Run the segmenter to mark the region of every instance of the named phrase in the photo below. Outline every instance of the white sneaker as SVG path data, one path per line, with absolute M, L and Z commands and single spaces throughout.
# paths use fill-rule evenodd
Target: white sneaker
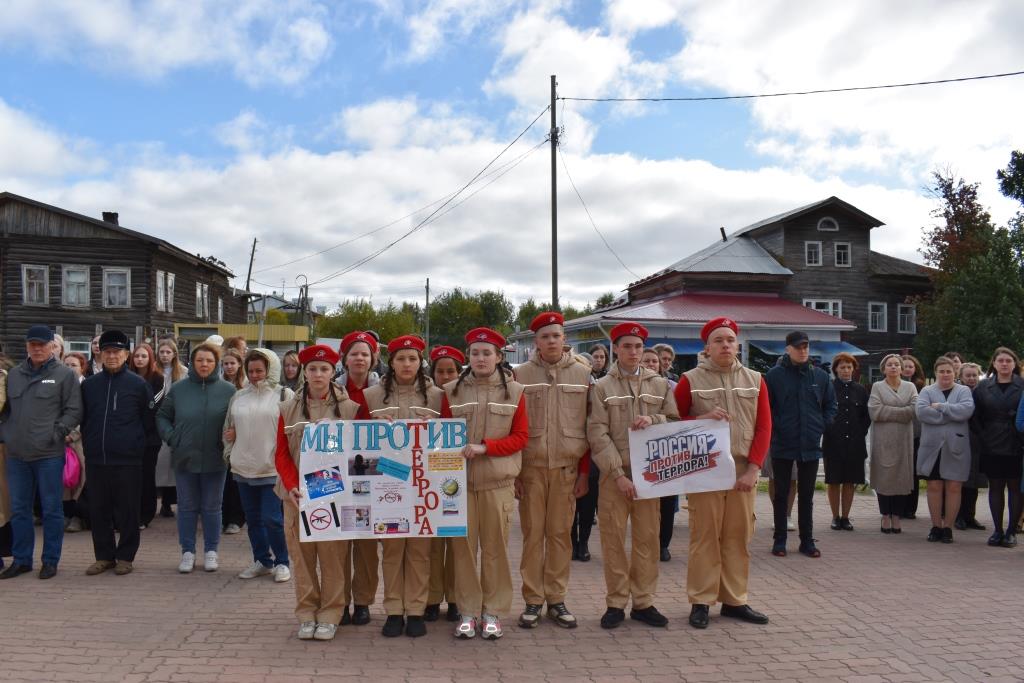
M 251 579 L 270 574 L 273 570 L 269 567 L 267 567 L 258 561 L 254 561 L 250 566 L 237 575 L 238 578 L 243 579 Z
M 298 640 L 309 640 L 314 638 L 315 633 L 317 626 L 316 622 L 310 621 L 301 623 L 297 633 Z
M 231 535 L 237 534 L 241 532 L 241 527 L 236 524 L 228 524 L 223 531 L 224 534 Z
M 791 518 L 787 517 L 787 520 L 786 527 L 788 531 L 792 531 L 796 530 L 796 526 L 793 522 Z
M 195 554 L 191 552 L 184 552 L 182 554 L 180 563 L 177 570 L 181 573 L 190 573 L 193 571 L 195 564 Z
M 280 564 L 275 566 L 272 570 L 275 582 L 281 583 L 289 581 L 291 577 L 290 568 L 286 565 Z
M 219 567 L 218 553 L 215 551 L 209 551 L 205 553 L 204 566 L 204 570 L 208 572 L 216 571 Z
M 467 615 L 462 615 L 460 621 L 455 630 L 454 636 L 459 639 L 473 639 L 477 634 L 477 622 L 475 617 Z
M 484 639 L 497 639 L 503 636 L 502 628 L 498 617 L 488 614 L 482 615 L 483 624 L 481 630 L 481 637 Z
M 324 641 L 333 640 L 335 636 L 337 625 L 330 623 L 317 623 L 313 637 L 315 640 Z
M 82 520 L 78 517 L 71 517 L 66 527 L 65 531 L 70 533 L 81 532 L 83 529 Z

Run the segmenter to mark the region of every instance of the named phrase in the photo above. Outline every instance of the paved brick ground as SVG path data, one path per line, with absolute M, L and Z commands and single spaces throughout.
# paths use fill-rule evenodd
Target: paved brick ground
M 708 631 L 696 632 L 687 625 L 685 587 L 687 516 L 678 515 L 671 563 L 662 564 L 657 606 L 672 620 L 667 629 L 657 630 L 629 620 L 615 632 L 602 631 L 597 623 L 604 606 L 599 543 L 593 543 L 594 562 L 574 565 L 569 603 L 583 623 L 572 632 L 547 623 L 528 633 L 508 622 L 505 637 L 499 642 L 455 642 L 446 621 L 433 624 L 425 639 L 385 639 L 378 633 L 384 619 L 378 603 L 371 626 L 343 627 L 334 643 L 299 642 L 294 637 L 291 584 L 277 585 L 266 579 L 242 581 L 233 577 L 249 560 L 245 534 L 223 538 L 221 572 L 178 575 L 174 520 L 160 519 L 146 532 L 134 575 L 84 577 L 92 557 L 89 533 L 68 535 L 59 575 L 46 583 L 29 574 L 0 584 L 0 678 L 5 680 L 118 681 L 318 681 L 337 680 L 404 681 L 495 680 L 508 681 L 687 681 L 836 680 L 865 683 L 876 681 L 1024 681 L 1020 657 L 1022 598 L 1020 551 L 985 547 L 987 532 L 961 532 L 952 546 L 926 543 L 926 509 L 917 521 L 905 522 L 902 536 L 879 535 L 872 496 L 857 496 L 854 511 L 855 533 L 829 531 L 827 503 L 819 492 L 816 502 L 817 534 L 824 557 L 814 561 L 794 553 L 783 559 L 770 556 L 770 506 L 766 496 L 759 493 L 751 591 L 753 605 L 771 615 L 771 625 L 760 627 L 714 618 Z M 520 540 L 516 533 L 511 543 L 517 566 Z

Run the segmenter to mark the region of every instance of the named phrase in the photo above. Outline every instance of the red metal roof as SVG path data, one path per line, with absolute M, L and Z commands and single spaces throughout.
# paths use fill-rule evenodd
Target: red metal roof
M 619 308 L 601 312 L 567 322 L 567 327 L 578 328 L 586 324 L 607 320 L 634 320 L 640 322 L 666 322 L 701 323 L 718 316 L 730 317 L 740 324 L 776 324 L 790 327 L 809 326 L 854 329 L 854 323 L 812 309 L 774 295 L 707 293 L 685 293 L 666 298 L 629 305 Z

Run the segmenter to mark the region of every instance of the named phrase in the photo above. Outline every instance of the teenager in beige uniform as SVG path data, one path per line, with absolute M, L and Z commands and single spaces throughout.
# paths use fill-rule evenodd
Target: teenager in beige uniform
M 452 538 L 431 538 L 430 575 L 428 593 L 428 602 L 424 615 L 425 621 L 437 621 L 440 615 L 440 602 L 447 601 L 446 621 L 457 622 L 460 618 L 454 590 L 454 564 L 452 554 Z M 430 375 L 436 387 L 442 387 L 449 382 L 457 380 L 465 361 L 463 353 L 454 347 L 442 345 L 433 348 L 430 353 L 431 368 Z
M 523 452 L 523 468 L 516 485 L 523 536 L 523 549 L 520 569 L 523 582 L 522 592 L 526 607 L 518 620 L 521 628 L 537 627 L 544 602 L 548 607 L 548 616 L 562 627 L 576 628 L 577 620 L 564 605 L 571 564 L 571 530 L 576 498 L 586 494 L 588 487 L 589 457 L 585 458 L 588 446 L 586 435 L 587 404 L 591 367 L 580 357 L 564 349 L 564 317 L 558 312 L 545 312 L 535 317 L 530 326 L 535 335 L 535 350 L 529 361 L 516 369 L 516 379 L 524 385 L 529 423 L 529 440 Z
M 465 418 L 470 439 L 462 452 L 467 461 L 467 536 L 453 539 L 457 603 L 462 614 L 454 635 L 461 639 L 473 638 L 477 634 L 478 614 L 481 622 L 480 633 L 484 639 L 497 639 L 503 635 L 499 617 L 506 615 L 511 607 L 512 593 L 511 572 L 508 559 L 508 537 L 515 506 L 513 485 L 521 470 L 521 452 L 528 439 L 528 423 L 522 385 L 508 378 L 500 366 L 504 337 L 488 328 L 477 328 L 466 334 L 470 364 L 457 381 L 446 384 L 441 417 Z M 477 570 L 478 553 L 480 557 L 479 574 Z
M 600 490 L 599 525 L 607 591 L 607 609 L 601 620 L 602 628 L 611 629 L 619 626 L 625 618 L 625 607 L 632 597 L 631 618 L 655 627 L 665 627 L 669 621 L 652 605 L 658 577 L 660 504 L 658 499 L 638 499 L 630 475 L 629 432 L 679 418 L 675 402 L 666 378 L 639 365 L 649 331 L 638 323 L 629 322 L 616 325 L 610 333 L 616 358 L 608 373 L 591 388 L 591 415 L 588 422 L 588 436 L 592 458 L 601 470 Z M 631 519 L 632 557 L 627 557 L 625 547 L 626 525 Z
M 302 350 L 298 356 L 304 370 L 305 384 L 299 395 L 281 404 L 275 460 L 279 481 L 275 490 L 284 501 L 284 525 L 296 596 L 296 615 L 300 622 L 298 639 L 333 640 L 345 603 L 346 581 L 342 567 L 349 562 L 351 541 L 300 542 L 299 532 L 301 495 L 299 487 L 298 463 L 305 426 L 324 420 L 341 420 L 354 419 L 361 407 L 348 399 L 344 389 L 334 386 L 331 381 L 338 356 L 334 350 L 324 345 L 315 345 Z
M 387 617 L 381 633 L 387 637 L 398 637 L 404 631 L 408 637 L 417 637 L 425 635 L 424 613 L 427 602 L 430 573 L 430 560 L 431 538 L 403 538 L 382 540 L 384 599 L 383 604 Z M 423 370 L 424 341 L 412 334 L 393 339 L 387 346 L 389 355 L 387 372 L 380 383 L 365 390 L 364 395 L 371 419 L 428 419 L 440 417 L 441 400 L 444 392 L 433 385 Z

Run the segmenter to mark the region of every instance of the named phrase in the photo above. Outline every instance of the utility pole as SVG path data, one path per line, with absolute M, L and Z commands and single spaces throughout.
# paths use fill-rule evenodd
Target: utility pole
M 558 299 L 558 262 L 557 239 L 557 178 L 556 169 L 558 137 L 558 132 L 556 116 L 556 75 L 550 75 L 550 115 L 551 125 L 549 134 L 551 154 L 551 214 L 552 290 L 551 303 L 553 310 L 560 310 Z
M 425 320 L 425 342 L 428 349 L 430 344 L 430 314 L 429 310 L 430 300 L 430 282 L 429 277 L 426 280 L 426 295 L 424 312 Z
M 251 280 L 251 276 L 253 267 L 255 251 L 257 242 L 257 238 L 254 238 L 248 268 L 245 286 L 246 296 L 249 302 L 250 309 L 255 317 L 255 303 L 252 297 L 248 296 L 250 290 Z

